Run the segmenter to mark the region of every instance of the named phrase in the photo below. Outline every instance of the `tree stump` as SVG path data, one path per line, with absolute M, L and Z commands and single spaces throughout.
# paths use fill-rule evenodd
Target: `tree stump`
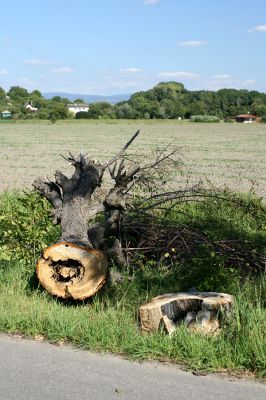
M 70 153 L 67 159 L 74 167 L 74 171 L 70 179 L 60 171 L 56 171 L 54 181 L 44 178 L 37 178 L 33 184 L 34 188 L 51 203 L 53 210 L 53 220 L 55 224 L 60 224 L 61 234 L 58 243 L 47 248 L 37 263 L 37 275 L 40 282 L 50 293 L 62 298 L 71 298 L 77 300 L 82 300 L 95 294 L 104 284 L 108 275 L 107 258 L 111 253 L 118 265 L 124 265 L 125 261 L 120 241 L 120 226 L 125 208 L 127 193 L 134 183 L 135 178 L 140 169 L 139 165 L 135 164 L 129 169 L 125 170 L 123 155 L 132 142 L 139 135 L 138 130 L 120 151 L 110 160 L 102 164 L 85 154 L 75 156 Z M 104 197 L 98 201 L 94 191 L 101 186 L 103 177 L 107 168 L 114 183 Z M 113 247 L 108 248 L 107 243 L 110 238 L 114 241 Z M 101 218 L 95 218 L 101 213 Z
M 159 330 L 162 327 L 168 334 L 172 334 L 182 322 L 190 329 L 194 331 L 209 332 L 215 332 L 220 329 L 219 316 L 221 310 L 228 311 L 231 307 L 233 302 L 233 298 L 230 294 L 211 292 L 197 292 L 193 293 L 172 293 L 163 295 L 156 297 L 149 302 L 142 305 L 139 310 L 141 327 L 144 332 L 150 332 Z
M 40 282 L 45 289 L 51 294 L 61 298 L 71 298 L 75 300 L 83 300 L 95 294 L 104 284 L 108 275 L 107 263 L 102 251 L 90 249 L 67 242 L 62 242 L 48 247 L 43 253 L 42 257 L 38 260 L 37 267 L 37 275 Z

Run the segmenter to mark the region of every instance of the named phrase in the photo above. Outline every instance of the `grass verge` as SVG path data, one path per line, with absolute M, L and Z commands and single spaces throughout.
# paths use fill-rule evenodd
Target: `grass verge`
M 214 263 L 209 273 L 217 278 L 213 281 L 207 275 L 204 289 L 215 290 L 225 289 L 236 296 L 235 306 L 229 320 L 225 322 L 222 332 L 219 336 L 205 336 L 187 331 L 183 326 L 170 338 L 160 332 L 144 336 L 140 331 L 138 323 L 138 307 L 145 301 L 156 295 L 171 291 L 179 291 L 198 279 L 203 280 L 208 273 L 208 258 L 202 258 L 200 263 L 195 257 L 186 267 L 186 279 L 184 279 L 184 266 L 178 263 L 170 269 L 164 265 L 157 266 L 145 261 L 138 263 L 137 267 L 123 283 L 118 285 L 109 285 L 89 302 L 74 304 L 70 302 L 63 302 L 51 297 L 39 287 L 35 277 L 35 261 L 41 249 L 56 239 L 59 230 L 52 226 L 48 213 L 49 206 L 35 194 L 11 194 L 6 193 L 0 196 L 1 239 L 0 290 L 0 331 L 10 333 L 18 332 L 32 337 L 42 335 L 53 343 L 62 339 L 82 348 L 103 352 L 112 352 L 136 359 L 155 359 L 183 363 L 189 368 L 210 371 L 228 370 L 250 371 L 261 377 L 266 374 L 266 343 L 265 339 L 266 325 L 265 299 L 266 287 L 266 280 L 264 275 L 243 278 L 238 272 L 216 268 Z M 245 232 L 255 235 L 255 230 L 262 243 L 261 232 L 264 225 L 257 226 L 249 213 L 246 219 L 243 213 Z M 187 205 L 186 214 L 180 213 L 183 222 L 185 214 L 189 219 L 196 210 L 192 204 L 190 213 Z M 197 211 L 198 215 L 201 209 L 201 225 L 204 218 L 204 208 L 201 204 Z M 215 223 L 204 225 L 205 232 Z M 234 217 L 227 208 L 227 214 L 230 218 Z M 210 203 L 206 207 L 210 216 Z M 219 281 L 219 273 L 222 279 L 221 287 Z M 218 234 L 217 228 L 213 234 Z

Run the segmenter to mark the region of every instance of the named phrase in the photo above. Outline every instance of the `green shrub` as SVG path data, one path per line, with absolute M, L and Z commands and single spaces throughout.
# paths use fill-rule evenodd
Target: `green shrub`
M 87 119 L 91 118 L 90 114 L 86 111 L 79 111 L 81 112 L 77 112 L 75 116 L 76 119 Z
M 215 123 L 220 122 L 220 120 L 217 116 L 207 115 L 193 115 L 190 117 L 190 121 L 193 122 L 211 123 Z
M 34 265 L 42 250 L 50 244 L 55 241 L 59 234 L 59 228 L 53 225 L 52 222 L 49 203 L 37 193 L 33 192 L 21 192 L 19 193 L 1 193 L 0 198 L 0 261 L 18 260 L 29 265 Z

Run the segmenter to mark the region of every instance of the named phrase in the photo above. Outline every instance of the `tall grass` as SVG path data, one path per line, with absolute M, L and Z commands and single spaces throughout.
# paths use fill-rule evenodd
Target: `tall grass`
M 198 276 L 202 280 L 208 272 L 208 257 L 201 264 L 196 260 L 186 267 L 186 278 L 184 266 L 178 265 L 171 269 L 164 265 L 157 266 L 144 260 L 140 260 L 131 274 L 125 272 L 126 280 L 121 284 L 108 284 L 105 289 L 91 300 L 78 303 L 64 302 L 50 296 L 40 288 L 36 279 L 34 262 L 42 247 L 57 239 L 58 229 L 53 227 L 48 214 L 49 206 L 35 194 L 21 194 L 3 194 L 0 198 L 0 217 L 2 222 L 0 232 L 2 250 L 0 254 L 0 331 L 12 333 L 17 332 L 33 337 L 41 335 L 53 342 L 64 340 L 86 349 L 123 354 L 130 358 L 168 360 L 186 364 L 188 368 L 212 371 L 224 369 L 251 371 L 261 376 L 265 375 L 266 369 L 266 315 L 265 310 L 266 288 L 266 280 L 264 275 L 243 277 L 235 271 L 221 271 L 213 266 L 212 276 L 218 276 L 216 283 L 208 281 L 205 286 L 209 287 L 214 284 L 213 290 L 226 289 L 235 295 L 235 303 L 231 316 L 225 319 L 221 335 L 211 336 L 190 332 L 183 326 L 171 337 L 167 337 L 161 332 L 145 335 L 139 330 L 138 315 L 138 307 L 145 301 L 156 295 L 169 291 L 179 291 L 194 283 Z M 260 232 L 260 228 L 253 222 L 245 220 L 246 229 L 253 224 L 252 235 Z M 219 284 L 219 275 L 222 279 Z

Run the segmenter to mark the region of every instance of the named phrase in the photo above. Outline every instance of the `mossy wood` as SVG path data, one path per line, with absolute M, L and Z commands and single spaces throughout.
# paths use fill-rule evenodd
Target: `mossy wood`
M 108 276 L 108 255 L 112 254 L 117 264 L 121 266 L 125 264 L 119 236 L 119 229 L 126 204 L 125 198 L 128 190 L 140 168 L 136 163 L 127 171 L 124 167 L 123 154 L 139 133 L 138 131 L 113 158 L 102 164 L 92 159 L 88 155 L 80 154 L 74 157 L 70 152 L 67 161 L 74 166 L 75 170 L 71 178 L 66 177 L 61 171 L 55 171 L 55 181 L 39 178 L 32 184 L 38 192 L 47 198 L 53 207 L 54 223 L 61 225 L 61 235 L 58 242 L 45 250 L 37 263 L 37 275 L 41 284 L 52 294 L 62 298 L 71 298 L 77 300 L 82 300 L 95 294 L 104 284 Z M 107 168 L 114 182 L 108 193 L 100 202 L 96 202 L 93 194 L 96 188 L 101 186 L 103 175 Z M 114 246 L 108 248 L 106 244 L 109 237 L 114 238 Z M 103 216 L 99 222 L 95 222 L 95 218 L 100 212 Z M 122 159 L 118 166 L 117 161 Z M 115 165 L 110 169 L 111 164 Z

